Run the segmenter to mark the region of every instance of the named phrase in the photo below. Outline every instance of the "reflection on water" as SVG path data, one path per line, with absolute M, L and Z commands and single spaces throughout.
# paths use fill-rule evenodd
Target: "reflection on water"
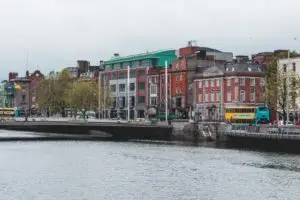
M 258 199 L 289 199 L 294 200 L 299 198 L 300 175 L 299 170 L 300 156 L 286 154 L 268 153 L 210 148 L 155 142 L 42 142 L 9 142 L 0 144 L 0 170 L 1 174 L 0 183 L 0 199 L 11 200 L 45 199 L 49 200 L 116 199 L 176 199 L 220 199 L 224 200 L 243 199 L 249 200 Z

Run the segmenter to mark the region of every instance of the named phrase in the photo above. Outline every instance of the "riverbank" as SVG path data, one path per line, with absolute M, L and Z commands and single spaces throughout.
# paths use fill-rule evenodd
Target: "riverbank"
M 172 126 L 164 125 L 149 125 L 143 124 L 109 123 L 101 123 L 97 122 L 93 123 L 79 122 L 65 122 L 35 121 L 30 121 L 28 122 L 8 122 L 0 124 L 0 129 L 8 130 L 23 131 L 42 133 L 53 133 L 69 135 L 81 135 L 90 136 L 97 132 L 102 135 L 104 134 L 113 139 L 117 140 L 140 139 L 166 140 L 170 140 L 172 133 Z

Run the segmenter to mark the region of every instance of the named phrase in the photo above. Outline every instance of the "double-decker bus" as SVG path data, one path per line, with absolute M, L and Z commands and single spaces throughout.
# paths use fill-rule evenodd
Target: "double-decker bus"
M 266 106 L 233 106 L 231 107 L 226 107 L 225 112 L 225 119 L 230 122 L 232 123 L 243 124 L 261 124 L 268 123 L 270 119 L 270 111 L 268 107 Z
M 0 108 L 0 119 L 1 121 L 10 120 L 14 119 L 14 118 L 16 115 L 16 109 L 14 108 Z
M 255 123 L 255 119 L 256 107 L 254 106 L 233 106 L 231 107 L 226 107 L 225 110 L 225 119 L 231 123 L 244 124 L 253 124 Z
M 270 110 L 268 106 L 257 106 L 256 109 L 255 117 L 256 119 L 256 124 L 264 124 L 269 123 L 270 119 Z

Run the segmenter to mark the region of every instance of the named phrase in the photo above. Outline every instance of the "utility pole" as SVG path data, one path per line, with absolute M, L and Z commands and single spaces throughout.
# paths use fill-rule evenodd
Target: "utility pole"
M 287 116 L 287 121 L 289 121 L 289 86 L 288 82 L 290 81 L 287 79 L 291 77 L 287 77 L 286 80 L 286 108 L 287 112 L 286 110 Z M 288 76 L 288 73 L 287 72 L 289 67 L 290 59 L 290 50 L 288 50 L 288 57 L 286 69 L 285 74 L 286 72 L 286 76 Z M 285 125 L 285 122 L 284 123 Z
M 101 108 L 101 74 L 99 69 L 99 72 L 98 77 L 99 75 L 98 80 L 98 110 L 99 120 L 101 117 L 100 118 Z
M 167 125 L 168 123 L 168 63 L 166 59 L 165 64 L 165 118 Z
M 127 71 L 127 120 L 130 121 L 130 67 L 128 64 Z

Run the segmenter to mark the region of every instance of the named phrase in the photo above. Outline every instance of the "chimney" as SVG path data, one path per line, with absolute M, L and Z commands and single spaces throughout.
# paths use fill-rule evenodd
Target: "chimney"
M 114 53 L 114 57 L 119 57 L 119 53 Z

